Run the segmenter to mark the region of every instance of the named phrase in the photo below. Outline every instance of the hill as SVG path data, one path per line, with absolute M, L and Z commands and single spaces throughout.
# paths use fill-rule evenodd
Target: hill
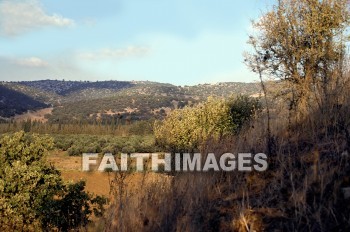
M 145 81 L 100 81 L 96 82 L 82 81 L 46 80 L 38 81 L 4 82 L 1 84 L 6 89 L 14 91 L 35 101 L 42 106 L 47 105 L 53 106 L 52 114 L 46 116 L 49 122 L 54 122 L 69 123 L 73 121 L 80 122 L 82 121 L 91 123 L 102 122 L 109 122 L 122 119 L 127 121 L 134 120 L 140 120 L 163 117 L 171 110 L 200 102 L 211 96 L 215 96 L 226 97 L 239 94 L 252 95 L 260 93 L 260 87 L 259 83 L 245 83 L 231 82 L 212 84 L 202 84 L 191 86 L 177 86 L 170 84 Z M 11 112 L 16 111 L 14 106 L 9 104 L 6 111 Z M 32 110 L 36 108 L 35 107 L 23 108 L 19 113 L 24 113 L 28 110 Z M 14 113 L 8 113 L 3 117 L 12 117 Z
M 67 81 L 61 80 L 63 81 L 55 80 L 44 80 L 40 81 L 26 81 L 20 82 L 20 84 L 28 86 L 48 92 L 52 92 L 64 96 L 77 91 L 90 88 L 95 89 L 110 89 L 117 90 L 133 86 L 133 84 L 129 82 L 123 81 L 105 81 L 101 82 L 77 81 Z
M 26 112 L 29 110 L 35 110 L 43 108 L 48 107 L 48 105 L 42 102 L 36 100 L 29 96 L 25 94 L 8 88 L 2 85 L 0 85 L 0 116 L 6 118 L 14 116 L 17 114 L 21 114 Z

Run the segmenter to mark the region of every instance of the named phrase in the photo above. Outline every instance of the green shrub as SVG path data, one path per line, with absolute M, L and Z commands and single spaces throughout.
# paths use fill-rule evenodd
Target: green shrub
M 217 99 L 209 97 L 207 101 L 194 107 L 185 107 L 182 109 L 172 111 L 163 121 L 158 121 L 155 123 L 154 130 L 157 144 L 166 148 L 173 150 L 189 150 L 198 149 L 202 144 L 205 141 L 209 138 L 219 139 L 223 136 L 231 133 L 236 129 L 236 125 L 232 121 L 230 114 L 230 108 L 228 102 L 222 99 Z
M 68 149 L 67 152 L 69 156 L 77 156 L 82 154 L 81 150 L 75 145 L 74 145 Z
M 247 96 L 241 95 L 229 101 L 230 113 L 232 120 L 232 122 L 236 125 L 235 130 L 235 132 L 238 132 L 246 122 L 250 121 L 250 120 L 256 112 L 260 111 L 262 107 L 261 103 L 258 98 L 254 98 Z
M 136 151 L 135 148 L 130 145 L 128 145 L 122 148 L 122 153 L 134 153 Z
M 74 228 L 87 225 L 89 221 L 89 215 L 93 213 L 97 216 L 102 216 L 105 210 L 103 206 L 107 203 L 107 199 L 100 196 L 94 197 L 90 194 L 84 191 L 85 187 L 85 181 L 80 181 L 74 184 L 64 186 L 64 194 L 57 196 L 60 198 L 49 201 L 49 204 L 45 208 L 44 212 L 45 212 L 44 216 L 42 220 L 42 224 L 44 228 L 58 228 L 62 231 L 68 231 Z
M 118 148 L 111 144 L 107 144 L 109 145 L 107 146 L 102 149 L 102 153 L 104 154 L 106 153 L 110 153 L 114 154 L 114 155 L 118 153 L 119 149 L 118 151 Z
M 61 231 L 67 231 L 86 224 L 92 212 L 91 207 L 98 207 L 101 211 L 101 205 L 95 206 L 102 201 L 93 202 L 94 197 L 84 191 L 85 183 L 69 184 L 64 183 L 59 172 L 52 166 L 45 163 L 44 159 L 45 151 L 53 147 L 53 139 L 36 135 L 27 135 L 22 131 L 9 136 L 5 136 L 0 139 L 0 231 L 34 231 L 55 229 Z

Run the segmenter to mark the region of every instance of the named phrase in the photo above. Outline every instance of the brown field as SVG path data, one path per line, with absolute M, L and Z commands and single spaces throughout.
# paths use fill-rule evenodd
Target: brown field
M 80 180 L 86 180 L 86 190 L 92 193 L 100 195 L 109 196 L 109 182 L 108 173 L 94 172 L 85 172 L 81 171 L 81 166 L 82 158 L 79 156 L 67 156 L 66 152 L 58 151 L 54 151 L 49 154 L 47 161 L 52 164 L 59 170 L 61 171 L 62 176 L 64 180 L 69 181 L 76 182 Z
M 29 111 L 26 113 L 19 115 L 14 116 L 14 120 L 18 122 L 26 121 L 27 120 L 43 122 L 47 122 L 47 120 L 45 117 L 46 114 L 51 114 L 53 109 L 52 107 L 48 108 L 45 108 L 40 110 L 34 111 Z
M 64 180 L 69 181 L 76 182 L 82 180 L 86 180 L 86 191 L 99 195 L 103 195 L 106 197 L 110 197 L 110 182 L 114 177 L 114 173 L 111 173 L 95 171 L 88 172 L 82 171 L 82 160 L 81 156 L 68 156 L 66 152 L 56 150 L 49 153 L 47 161 L 55 166 L 60 171 Z M 153 181 L 168 179 L 169 177 L 165 175 L 154 173 L 148 173 L 131 173 L 127 175 L 125 182 L 129 191 L 137 189 L 142 183 L 147 182 L 155 182 Z

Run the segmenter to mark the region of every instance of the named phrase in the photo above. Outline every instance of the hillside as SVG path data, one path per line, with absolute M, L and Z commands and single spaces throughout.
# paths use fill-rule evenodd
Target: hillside
M 0 84 L 6 87 L 6 88 L 14 90 L 18 92 L 20 92 L 38 101 L 43 102 L 49 104 L 59 104 L 62 100 L 63 97 L 53 92 L 43 90 L 37 87 L 30 87 L 32 86 L 22 84 L 22 82 L 3 82 Z
M 2 85 L 0 85 L 0 117 L 4 117 L 6 118 L 14 116 L 17 114 L 21 114 L 26 112 L 29 110 L 35 110 L 43 108 L 48 107 L 48 105 L 39 101 L 36 100 L 29 96 L 25 94 L 8 88 Z
M 212 84 L 201 84 L 193 86 L 177 86 L 169 84 L 145 81 L 101 81 L 97 82 L 81 81 L 47 80 L 39 81 L 5 82 L 1 83 L 7 89 L 19 93 L 20 96 L 25 96 L 37 102 L 40 106 L 49 105 L 53 106 L 52 113 L 46 116 L 49 122 L 59 122 L 63 123 L 78 122 L 82 121 L 91 123 L 100 122 L 110 122 L 122 119 L 126 121 L 135 120 L 140 120 L 163 117 L 171 110 L 200 102 L 211 96 L 229 96 L 242 94 L 249 95 L 260 93 L 260 87 L 259 83 L 244 83 L 232 82 Z M 5 104 L 8 113 L 3 117 L 11 117 L 15 114 L 9 112 L 24 113 L 28 110 L 36 109 L 33 107 L 22 107 L 20 111 L 12 104 Z
M 26 81 L 20 82 L 20 84 L 28 86 L 45 91 L 55 93 L 64 96 L 77 91 L 85 89 L 110 89 L 117 90 L 134 86 L 130 82 L 122 81 L 111 81 L 95 82 L 83 81 L 85 82 L 79 81 L 67 81 L 61 80 L 63 81 L 53 80 L 44 80 L 40 81 Z

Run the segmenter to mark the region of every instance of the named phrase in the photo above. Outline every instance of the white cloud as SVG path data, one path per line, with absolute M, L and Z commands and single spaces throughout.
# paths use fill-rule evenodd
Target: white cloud
M 31 57 L 27 58 L 21 59 L 16 60 L 16 63 L 22 66 L 33 67 L 44 67 L 48 66 L 48 63 L 37 57 Z
M 128 57 L 135 56 L 141 56 L 145 55 L 149 52 L 149 48 L 145 47 L 131 46 L 128 47 L 123 49 L 115 49 L 107 48 L 92 52 L 83 52 L 78 55 L 79 58 L 84 59 L 90 60 L 107 59 L 115 59 Z
M 73 20 L 64 17 L 57 14 L 49 15 L 45 12 L 39 2 L 35 0 L 26 0 L 22 1 L 12 0 L 7 0 L 0 2 L 0 29 L 4 35 L 12 36 L 17 35 L 23 33 L 32 29 L 47 26 L 52 26 L 61 27 L 70 26 L 74 24 Z
M 88 80 L 93 81 L 98 80 L 99 76 L 91 72 L 85 70 L 76 65 L 74 61 L 70 59 L 72 56 L 61 58 L 63 57 L 59 57 L 51 58 L 47 61 L 36 57 L 22 58 L 3 56 L 0 55 L 0 81 L 22 81 L 31 80 L 54 79 L 79 80 Z

